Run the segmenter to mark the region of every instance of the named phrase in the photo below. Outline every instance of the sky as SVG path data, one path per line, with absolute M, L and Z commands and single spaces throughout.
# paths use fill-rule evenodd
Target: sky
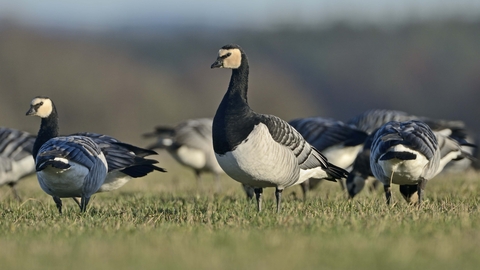
M 290 0 L 239 0 L 235 1 L 213 0 L 86 0 L 79 1 L 67 0 L 0 0 L 0 18 L 13 20 L 17 22 L 29 25 L 61 27 L 72 27 L 84 29 L 106 29 L 114 27 L 148 24 L 188 25 L 193 24 L 221 27 L 259 27 L 266 28 L 286 23 L 294 23 L 302 25 L 315 25 L 343 20 L 353 22 L 382 23 L 394 23 L 415 20 L 438 19 L 455 17 L 469 20 L 480 18 L 480 0 L 394 0 Z

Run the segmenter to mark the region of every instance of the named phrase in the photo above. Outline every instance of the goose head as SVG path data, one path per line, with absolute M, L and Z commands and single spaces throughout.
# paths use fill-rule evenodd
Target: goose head
M 240 46 L 235 44 L 230 44 L 224 46 L 219 50 L 217 59 L 211 66 L 212 70 L 214 68 L 222 68 L 237 69 L 241 66 L 242 62 L 242 57 L 245 57 L 242 50 Z
M 54 109 L 53 104 L 50 98 L 46 97 L 42 97 L 38 96 L 40 97 L 36 97 L 31 101 L 30 105 L 30 109 L 27 111 L 26 115 L 29 116 L 37 116 L 41 118 L 47 118 L 51 114 Z
M 364 188 L 366 179 L 368 176 L 366 177 L 355 171 L 355 172 L 352 171 L 348 176 L 346 182 L 347 189 L 349 196 L 349 198 L 353 198 Z

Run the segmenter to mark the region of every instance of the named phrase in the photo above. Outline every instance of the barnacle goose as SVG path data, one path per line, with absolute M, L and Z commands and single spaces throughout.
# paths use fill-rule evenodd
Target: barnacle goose
M 326 158 L 317 150 L 305 141 L 297 131 L 285 121 L 275 116 L 255 113 L 248 105 L 247 98 L 249 66 L 246 54 L 238 45 L 231 44 L 223 46 L 219 51 L 217 59 L 210 68 L 226 68 L 233 69 L 228 89 L 218 108 L 213 121 L 213 143 L 215 154 L 220 165 L 229 176 L 242 183 L 254 187 L 257 201 L 257 209 L 261 212 L 263 188 L 274 186 L 278 213 L 281 208 L 281 194 L 284 189 L 293 185 L 298 184 L 310 178 L 326 179 L 334 181 L 346 177 L 349 172 L 328 162 Z
M 346 180 L 346 188 L 350 198 L 352 198 L 362 191 L 367 182 L 371 181 L 373 183 L 370 189 L 372 191 L 376 189 L 379 184 L 379 180 L 375 179 L 370 167 L 370 162 L 371 146 L 375 133 L 375 132 L 369 135 L 365 141 L 362 149 L 357 155 L 355 159 L 353 164 L 352 169 Z
M 15 199 L 21 200 L 17 192 L 15 187 L 18 181 L 36 172 L 34 160 L 32 157 L 33 146 L 35 141 L 35 136 L 27 132 L 4 127 L 0 127 L 0 185 L 9 185 L 11 188 Z
M 345 124 L 344 122 L 328 118 L 316 117 L 309 117 L 307 118 L 300 118 L 289 121 L 289 124 L 295 128 L 304 138 L 310 144 L 326 156 L 329 162 L 349 171 L 351 170 L 352 165 L 361 149 L 368 134 L 354 126 Z M 322 181 L 319 179 L 309 179 L 300 184 L 302 188 L 304 199 L 306 199 L 308 190 L 316 187 Z M 344 189 L 343 181 L 339 181 L 340 185 Z
M 373 189 L 378 185 L 378 181 L 374 178 L 370 168 L 370 149 L 374 134 L 381 126 L 390 121 L 395 121 L 402 122 L 410 120 L 420 120 L 427 124 L 435 133 L 442 134 L 460 142 L 466 142 L 467 134 L 465 129 L 465 125 L 462 121 L 435 119 L 419 116 L 411 115 L 403 111 L 382 109 L 372 109 L 356 116 L 348 121 L 347 123 L 354 125 L 358 128 L 370 134 L 365 141 L 362 151 L 358 154 L 346 182 L 346 187 L 351 199 L 362 190 L 367 180 L 373 182 Z M 472 150 L 469 143 L 466 145 L 461 143 L 464 151 L 468 152 Z M 456 168 L 456 161 L 448 164 Z
M 179 123 L 175 127 L 165 126 L 157 126 L 153 132 L 146 133 L 142 136 L 146 138 L 156 137 L 157 141 L 146 148 L 151 149 L 164 149 L 179 163 L 194 170 L 195 176 L 198 184 L 200 184 L 201 174 L 205 172 L 212 172 L 216 186 L 216 190 L 220 191 L 220 175 L 225 173 L 218 163 L 213 149 L 212 130 L 213 118 L 199 118 L 197 119 L 189 119 Z M 253 198 L 253 189 L 248 186 L 242 185 L 248 199 Z
M 408 201 L 415 192 L 418 197 L 418 204 L 421 205 L 424 195 L 424 189 L 427 181 L 434 177 L 444 168 L 446 164 L 452 160 L 469 156 L 462 149 L 459 143 L 455 140 L 440 133 L 436 135 L 428 125 L 421 121 L 415 120 L 403 122 L 391 121 L 382 126 L 375 134 L 371 147 L 370 164 L 373 175 L 383 183 L 386 196 L 387 204 L 389 204 L 391 199 L 391 183 L 399 184 L 401 193 Z
M 396 121 L 400 122 L 412 120 L 419 119 L 419 117 L 409 114 L 403 111 L 396 110 L 382 109 L 372 109 L 364 112 L 348 120 L 346 124 L 353 125 L 359 129 L 364 131 L 369 134 L 373 133 L 375 131 L 379 128 L 386 123 L 390 121 Z
M 98 145 L 105 156 L 108 166 L 108 173 L 104 182 L 97 192 L 106 192 L 116 190 L 124 185 L 133 178 L 138 178 L 143 177 L 154 171 L 166 172 L 166 170 L 155 165 L 159 162 L 156 160 L 144 158 L 147 156 L 158 154 L 155 151 L 138 147 L 130 144 L 119 141 L 111 136 L 94 133 L 85 132 L 83 133 L 76 133 L 72 135 L 77 135 L 89 137 Z
M 42 119 L 39 131 L 33 147 L 33 156 L 35 160 L 38 181 L 42 189 L 48 194 L 52 196 L 61 215 L 62 211 L 62 203 L 61 198 L 70 197 L 81 197 L 80 208 L 82 212 L 85 212 L 91 195 L 98 191 L 100 187 L 104 182 L 108 169 L 107 161 L 99 146 L 91 138 L 84 136 L 64 136 L 58 137 L 58 116 L 54 103 L 47 97 L 38 96 L 32 100 L 26 115 L 38 116 Z
M 152 149 L 165 149 L 176 161 L 185 166 L 193 169 L 197 182 L 200 183 L 201 175 L 204 172 L 210 172 L 213 174 L 217 190 L 220 188 L 220 174 L 224 173 L 217 161 L 215 155 L 213 148 L 212 135 L 212 127 L 213 119 L 209 118 L 201 118 L 197 119 L 189 119 L 178 124 L 174 127 L 164 126 L 157 126 L 153 132 L 144 134 L 144 137 L 149 138 L 154 137 L 158 140 L 147 148 Z

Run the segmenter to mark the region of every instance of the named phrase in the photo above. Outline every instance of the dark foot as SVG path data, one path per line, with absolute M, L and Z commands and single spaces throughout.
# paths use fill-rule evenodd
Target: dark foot
M 60 214 L 62 214 L 62 202 L 60 198 L 55 196 L 53 196 L 53 199 Z
M 420 207 L 422 203 L 424 196 L 424 191 L 426 184 L 427 180 L 422 178 L 419 183 L 417 188 L 418 196 L 418 206 Z
M 262 208 L 262 199 L 263 189 L 261 188 L 255 188 L 254 190 L 257 202 L 257 206 L 258 212 L 260 212 Z
M 21 202 L 21 199 L 16 189 L 16 183 L 10 182 L 12 183 L 8 183 L 8 186 L 10 186 L 14 197 L 18 202 Z
M 283 191 L 284 190 L 278 190 L 280 189 L 276 188 L 275 193 L 277 205 L 277 213 L 280 213 L 281 211 L 281 195 Z
M 242 188 L 243 188 L 246 194 L 247 198 L 247 200 L 249 200 L 253 199 L 254 195 L 255 195 L 254 188 L 248 185 L 242 184 Z
M 90 199 L 90 197 L 86 197 L 82 196 L 80 204 L 80 208 L 81 212 L 86 212 L 86 210 L 88 203 Z
M 310 180 L 307 180 L 305 181 L 300 184 L 302 189 L 303 194 L 303 198 L 305 202 L 307 198 L 307 194 L 309 190 Z
M 72 201 L 73 199 L 75 203 L 79 206 L 80 210 L 83 209 L 81 207 L 81 203 L 80 202 L 76 197 L 72 197 Z
M 391 201 L 391 189 L 390 185 L 384 185 L 384 190 L 385 192 L 387 205 L 390 205 Z

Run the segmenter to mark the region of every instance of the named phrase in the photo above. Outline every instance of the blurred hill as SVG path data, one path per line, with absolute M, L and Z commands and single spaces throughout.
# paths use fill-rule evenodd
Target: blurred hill
M 7 22 L 0 23 L 0 125 L 22 129 L 35 133 L 39 127 L 39 120 L 25 116 L 30 100 L 37 95 L 50 96 L 56 103 L 60 116 L 61 133 L 89 131 L 109 134 L 129 142 L 146 145 L 139 135 L 160 124 L 173 124 L 187 118 L 212 117 L 227 88 L 230 75 L 230 70 L 209 70 L 219 48 L 228 43 L 238 43 L 244 48 L 250 59 L 250 82 L 249 101 L 252 108 L 259 112 L 277 115 L 287 120 L 299 117 L 322 116 L 345 120 L 370 108 L 384 108 L 404 110 L 410 113 L 438 118 L 464 120 L 475 132 L 480 133 L 478 121 L 480 110 L 477 103 L 480 99 L 480 23 L 451 21 L 412 24 L 386 29 L 371 26 L 358 28 L 340 24 L 327 28 L 298 28 L 287 26 L 271 30 L 256 31 L 183 28 L 141 27 L 98 33 L 72 32 L 21 27 Z

